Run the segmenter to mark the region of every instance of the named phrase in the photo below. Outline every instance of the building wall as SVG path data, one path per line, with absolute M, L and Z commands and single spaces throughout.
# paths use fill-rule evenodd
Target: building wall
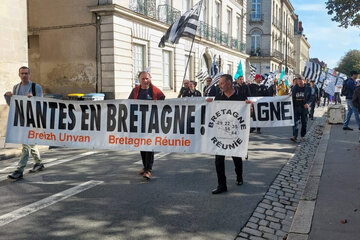
M 65 96 L 69 93 L 79 92 L 84 93 L 96 92 L 96 35 L 95 16 L 89 11 L 88 6 L 96 5 L 98 0 L 54 0 L 50 1 L 38 0 L 28 0 L 29 12 L 29 65 L 32 70 L 32 79 L 36 82 L 42 85 L 45 94 L 49 93 L 61 94 Z
M 18 71 L 19 67 L 24 65 L 27 66 L 28 62 L 27 35 L 27 10 L 26 1 L 22 0 L 2 0 L 0 10 L 0 20 L 1 24 L 0 31 L 0 82 L 1 96 L 7 91 L 12 91 L 14 85 L 19 82 Z M 3 97 L 0 97 L 0 136 L 5 136 L 8 111 L 8 107 Z
M 306 39 L 304 35 L 300 34 L 296 34 L 298 35 L 295 35 L 295 44 L 296 56 L 296 60 L 298 64 L 296 70 L 296 74 L 302 74 L 307 61 L 309 61 L 309 50 L 310 46 Z

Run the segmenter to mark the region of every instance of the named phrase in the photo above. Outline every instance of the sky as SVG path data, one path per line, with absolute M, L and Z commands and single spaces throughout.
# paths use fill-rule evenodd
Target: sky
M 310 58 L 316 58 L 327 63 L 328 68 L 336 68 L 342 57 L 350 50 L 356 49 L 360 51 L 360 28 L 348 27 L 347 29 L 338 27 L 338 23 L 331 20 L 332 16 L 327 14 L 326 4 L 324 0 L 290 0 L 295 10 L 295 13 L 299 16 L 299 20 L 303 22 L 304 34 L 305 34 L 310 45 Z

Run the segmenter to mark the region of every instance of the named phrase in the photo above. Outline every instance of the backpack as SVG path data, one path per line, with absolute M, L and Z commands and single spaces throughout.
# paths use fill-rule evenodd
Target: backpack
M 348 80 L 349 79 L 345 80 L 344 79 L 341 92 L 341 96 L 347 96 L 348 94 L 348 89 L 347 84 Z

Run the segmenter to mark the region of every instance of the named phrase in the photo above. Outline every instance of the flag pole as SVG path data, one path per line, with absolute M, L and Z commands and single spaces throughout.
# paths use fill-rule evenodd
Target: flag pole
M 188 67 L 191 57 L 191 55 L 193 47 L 194 42 L 196 35 L 195 35 L 192 41 L 190 50 L 189 55 L 185 69 L 184 75 L 183 78 L 183 82 L 184 82 L 186 75 Z M 199 17 L 200 19 L 200 16 L 202 8 L 203 0 L 201 0 L 200 10 Z

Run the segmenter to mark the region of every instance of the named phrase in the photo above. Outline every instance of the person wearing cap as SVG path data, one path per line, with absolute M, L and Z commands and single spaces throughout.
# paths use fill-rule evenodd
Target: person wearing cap
M 309 85 L 310 91 L 310 106 L 309 117 L 312 121 L 313 119 L 313 118 L 316 102 L 320 101 L 319 100 L 318 95 L 318 89 L 315 84 L 315 81 L 311 80 L 310 83 L 310 87 Z
M 250 87 L 249 85 L 251 96 L 254 97 L 269 96 L 269 92 L 267 88 L 264 84 L 260 84 L 263 80 L 262 76 L 260 74 L 256 74 L 255 77 L 255 83 L 250 84 Z M 256 128 L 256 130 L 258 134 L 261 134 L 261 128 Z M 251 128 L 250 131 L 250 132 L 254 132 L 255 130 L 255 128 Z
M 301 140 L 303 141 L 306 134 L 307 120 L 308 109 L 309 107 L 311 90 L 305 84 L 304 79 L 300 76 L 299 76 L 294 79 L 294 82 L 296 79 L 296 84 L 293 88 L 292 93 L 292 97 L 294 109 L 294 117 L 293 136 L 289 139 L 292 141 L 297 142 L 297 138 L 299 129 L 299 122 L 301 119 Z
M 356 121 L 359 129 L 360 131 L 360 122 L 359 113 L 357 109 L 353 106 L 352 101 L 353 96 L 355 89 L 359 87 L 360 86 L 360 82 L 357 83 L 355 80 L 357 79 L 358 72 L 354 71 L 351 71 L 350 74 L 351 77 L 346 80 L 346 86 L 347 90 L 346 99 L 348 110 L 345 120 L 343 124 L 343 130 L 353 130 L 352 128 L 348 127 L 351 117 L 354 111 L 355 119 Z

